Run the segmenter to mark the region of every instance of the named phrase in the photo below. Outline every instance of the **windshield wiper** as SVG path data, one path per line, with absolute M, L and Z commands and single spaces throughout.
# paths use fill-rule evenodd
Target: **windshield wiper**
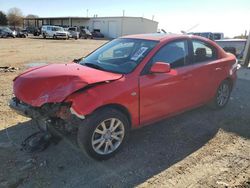
M 82 65 L 86 65 L 86 66 L 100 70 L 102 70 L 106 71 L 104 68 L 98 65 L 90 63 L 85 63 Z

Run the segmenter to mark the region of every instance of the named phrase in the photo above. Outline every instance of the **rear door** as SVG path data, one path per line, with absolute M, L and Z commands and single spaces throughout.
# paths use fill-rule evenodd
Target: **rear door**
M 160 119 L 165 116 L 178 112 L 187 108 L 190 104 L 193 93 L 192 90 L 192 76 L 190 73 L 191 70 L 187 66 L 189 62 L 188 44 L 188 40 L 177 40 L 179 41 L 174 41 L 167 44 L 160 49 L 146 66 L 139 80 L 140 88 L 140 123 L 145 124 Z M 169 63 L 171 67 L 171 71 L 168 73 L 150 73 L 150 67 L 157 62 L 164 62 Z
M 215 72 L 218 72 L 220 75 L 220 71 L 222 71 L 222 67 L 218 67 L 218 57 L 216 48 L 204 41 L 195 39 L 196 40 L 191 40 L 190 46 L 192 57 L 191 63 L 190 66 L 190 74 L 192 74 L 192 85 L 194 94 L 193 97 L 192 101 L 196 101 L 194 105 L 198 105 L 207 102 L 213 95 L 213 93 L 215 85 Z

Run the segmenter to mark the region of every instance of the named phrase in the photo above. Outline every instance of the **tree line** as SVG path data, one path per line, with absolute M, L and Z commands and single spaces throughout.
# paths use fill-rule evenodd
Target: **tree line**
M 4 26 L 8 25 L 16 27 L 17 26 L 22 26 L 23 22 L 23 18 L 25 17 L 20 9 L 15 7 L 10 9 L 9 9 L 6 15 L 3 11 L 0 10 L 0 26 Z M 34 18 L 39 17 L 36 15 L 30 14 L 26 16 L 26 18 Z

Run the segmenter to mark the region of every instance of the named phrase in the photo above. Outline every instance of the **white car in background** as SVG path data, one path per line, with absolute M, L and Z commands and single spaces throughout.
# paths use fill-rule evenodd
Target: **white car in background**
M 70 37 L 70 33 L 66 31 L 61 27 L 57 26 L 53 26 L 50 25 L 46 26 L 42 26 L 41 32 L 43 37 L 43 38 L 47 38 L 47 37 L 51 38 L 51 37 L 55 39 L 58 38 L 69 39 Z

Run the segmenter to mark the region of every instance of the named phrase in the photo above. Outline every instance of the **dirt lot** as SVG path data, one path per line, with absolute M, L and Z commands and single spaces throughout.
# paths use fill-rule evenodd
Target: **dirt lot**
M 81 57 L 107 41 L 100 40 L 54 40 L 32 39 L 0 39 L 0 66 L 13 66 L 21 69 L 14 72 L 0 72 L 0 187 L 121 187 L 246 187 L 250 187 L 250 96 L 250 81 L 245 78 L 245 72 L 238 80 L 229 103 L 225 109 L 218 111 L 213 111 L 206 107 L 202 107 L 142 129 L 132 132 L 130 139 L 123 151 L 110 160 L 103 162 L 96 162 L 82 155 L 74 141 L 74 135 L 65 138 L 57 145 L 51 145 L 45 152 L 28 154 L 20 150 L 20 143 L 28 135 L 36 131 L 34 123 L 29 119 L 21 117 L 10 110 L 7 105 L 8 101 L 12 96 L 12 79 L 27 68 L 27 64 L 41 62 L 67 62 L 77 57 Z

